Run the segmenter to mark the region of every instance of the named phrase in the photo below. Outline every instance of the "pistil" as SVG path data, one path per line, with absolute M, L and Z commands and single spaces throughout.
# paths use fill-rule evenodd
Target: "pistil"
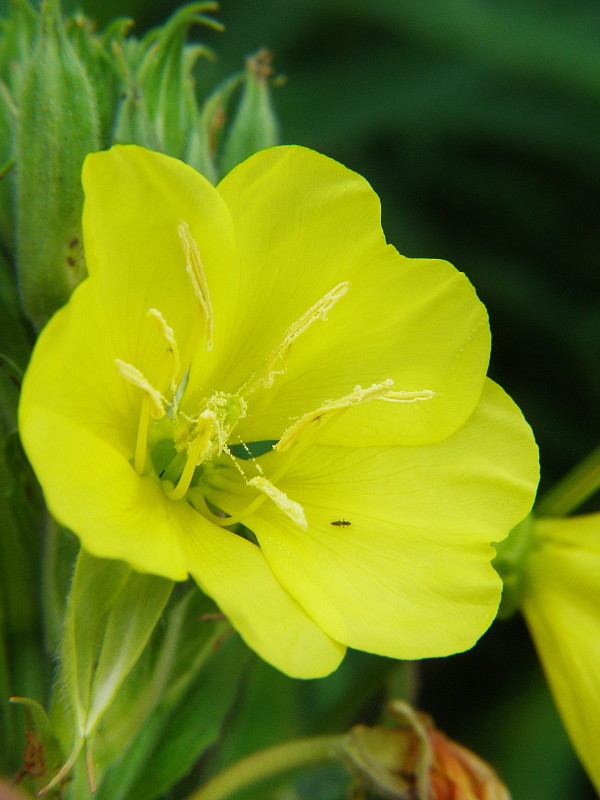
M 197 428 L 194 438 L 187 451 L 187 459 L 182 473 L 177 485 L 172 488 L 169 481 L 163 481 L 163 488 L 167 496 L 175 501 L 183 498 L 188 490 L 196 468 L 204 459 L 211 448 L 211 438 L 213 431 L 215 419 L 215 415 L 207 410 L 200 415 L 197 421 Z

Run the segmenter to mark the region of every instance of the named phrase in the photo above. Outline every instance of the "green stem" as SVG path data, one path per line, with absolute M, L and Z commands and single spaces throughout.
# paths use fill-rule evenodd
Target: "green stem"
M 186 800 L 224 800 L 235 792 L 253 783 L 266 779 L 293 768 L 315 763 L 336 759 L 346 736 L 334 735 L 294 740 L 256 752 L 237 762 L 219 774 L 198 790 L 190 795 Z
M 591 454 L 573 469 L 552 488 L 544 496 L 535 509 L 536 516 L 557 517 L 565 516 L 573 512 L 595 493 L 600 489 L 600 447 L 597 447 Z

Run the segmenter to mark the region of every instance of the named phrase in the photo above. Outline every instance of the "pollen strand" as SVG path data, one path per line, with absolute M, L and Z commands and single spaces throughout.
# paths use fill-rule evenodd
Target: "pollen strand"
M 264 364 L 257 372 L 253 374 L 240 390 L 240 394 L 248 395 L 259 388 L 269 388 L 273 383 L 276 376 L 285 372 L 285 365 L 277 366 L 277 362 L 283 359 L 291 344 L 318 320 L 326 321 L 328 312 L 346 295 L 350 287 L 348 280 L 339 283 L 324 295 L 288 328 L 281 342 L 275 350 L 269 355 Z
M 210 351 L 213 345 L 214 317 L 208 285 L 200 255 L 198 246 L 191 234 L 189 226 L 186 222 L 180 221 L 178 228 L 178 234 L 182 244 L 186 261 L 186 269 L 192 284 L 193 289 L 204 314 L 206 322 L 206 350 Z
M 373 400 L 381 400 L 398 403 L 412 403 L 429 399 L 436 394 L 430 390 L 406 391 L 395 391 L 391 388 L 395 382 L 391 379 L 387 379 L 364 390 L 359 384 L 350 394 L 334 400 L 327 400 L 318 408 L 305 414 L 293 423 L 282 435 L 278 443 L 273 446 L 274 450 L 281 452 L 285 451 L 302 436 L 309 431 L 315 432 L 319 426 L 325 422 L 330 422 L 350 407 Z

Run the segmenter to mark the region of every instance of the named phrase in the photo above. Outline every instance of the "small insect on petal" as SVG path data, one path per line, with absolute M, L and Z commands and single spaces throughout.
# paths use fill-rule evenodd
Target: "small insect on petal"
M 331 522 L 330 524 L 334 526 L 343 526 L 343 527 L 352 525 L 351 524 L 351 522 L 341 519 L 343 520 L 336 520 Z

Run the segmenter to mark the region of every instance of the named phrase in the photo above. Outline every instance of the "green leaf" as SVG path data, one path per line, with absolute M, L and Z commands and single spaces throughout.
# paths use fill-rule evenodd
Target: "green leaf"
M 50 666 L 44 652 L 37 590 L 39 570 L 41 535 L 45 517 L 40 502 L 39 490 L 21 449 L 17 434 L 13 433 L 0 439 L 0 517 L 2 521 L 0 533 L 0 740 L 5 743 L 0 750 L 0 770 L 10 770 L 16 768 L 22 752 L 22 726 L 20 718 L 5 702 L 12 695 L 26 695 L 42 701 L 47 697 Z
M 151 800 L 158 797 L 178 780 L 185 776 L 204 752 L 217 741 L 227 714 L 236 696 L 239 682 L 249 657 L 248 650 L 236 635 L 223 644 L 206 666 L 176 709 L 169 717 L 165 727 L 161 729 L 161 739 L 139 781 L 127 797 L 127 800 L 136 800 L 141 797 Z
M 139 712 L 139 704 L 134 697 L 128 712 L 137 719 L 136 734 L 128 749 L 114 758 L 101 783 L 97 800 L 136 800 L 140 797 L 147 799 L 157 796 L 186 774 L 192 765 L 218 737 L 225 717 L 236 695 L 239 682 L 245 671 L 250 653 L 237 636 L 230 636 L 230 625 L 218 615 L 199 616 L 198 608 L 213 607 L 195 586 L 192 593 L 177 602 L 165 619 L 166 631 L 159 648 L 154 672 L 144 674 L 139 681 L 154 698 L 154 708 L 145 720 Z M 119 712 L 125 711 L 127 687 L 123 691 L 99 732 L 113 725 Z M 175 648 L 175 658 L 170 660 L 171 671 L 163 685 L 156 678 L 157 673 L 164 672 L 163 653 Z M 181 611 L 185 612 L 185 620 L 181 619 Z

